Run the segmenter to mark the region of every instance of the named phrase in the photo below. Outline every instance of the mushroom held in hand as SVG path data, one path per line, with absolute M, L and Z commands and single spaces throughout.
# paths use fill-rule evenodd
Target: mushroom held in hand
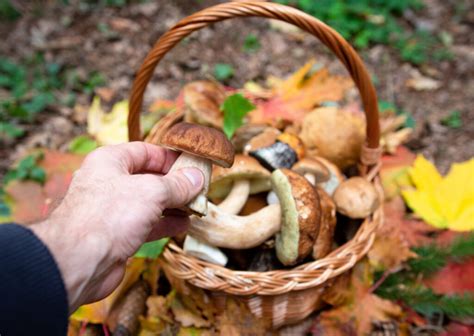
M 320 199 L 321 211 L 321 220 L 320 224 L 319 233 L 315 243 L 313 249 L 312 255 L 315 260 L 322 258 L 328 254 L 331 250 L 335 228 L 337 219 L 336 216 L 336 205 L 328 194 L 321 188 L 317 187 L 317 191 Z
M 342 183 L 336 190 L 333 197 L 337 207 L 337 211 L 346 216 L 355 219 L 365 218 L 374 212 L 379 205 L 378 193 L 372 183 L 361 177 L 352 177 Z
M 183 168 L 190 167 L 195 167 L 201 170 L 204 175 L 204 187 L 200 194 L 186 206 L 194 213 L 200 215 L 207 215 L 207 199 L 206 195 L 208 190 L 212 167 L 212 163 L 225 167 L 232 166 L 234 158 L 234 149 L 231 143 L 222 132 L 216 129 L 199 125 L 182 122 L 173 125 L 164 131 L 160 139 L 158 140 L 160 145 L 178 151 L 182 153 L 171 168 L 170 172 Z
M 324 182 L 328 181 L 330 177 L 330 173 L 328 168 L 318 160 L 310 158 L 304 158 L 299 161 L 294 165 L 293 164 L 292 170 L 298 173 L 303 176 L 313 185 Z
M 318 235 L 320 222 L 320 208 L 319 197 L 313 186 L 302 176 L 287 169 L 277 169 L 272 174 L 272 186 L 278 197 L 281 206 L 282 220 L 280 232 L 276 236 L 276 250 L 278 259 L 285 265 L 292 265 L 302 260 L 312 252 L 314 243 Z
M 233 166 L 229 168 L 224 168 L 217 166 L 213 166 L 212 176 L 212 180 L 209 191 L 209 197 L 220 197 L 228 196 L 217 206 L 224 211 L 231 214 L 238 214 L 245 204 L 248 198 L 249 194 L 255 194 L 261 192 L 271 190 L 270 172 L 261 166 L 254 158 L 240 154 L 236 154 Z
M 260 245 L 280 230 L 281 214 L 279 205 L 270 205 L 248 216 L 239 216 L 230 214 L 223 211 L 213 204 L 209 202 L 208 206 L 209 210 L 207 215 L 203 217 L 192 216 L 188 233 L 194 237 L 206 243 L 214 246 L 235 249 L 245 249 L 254 247 Z

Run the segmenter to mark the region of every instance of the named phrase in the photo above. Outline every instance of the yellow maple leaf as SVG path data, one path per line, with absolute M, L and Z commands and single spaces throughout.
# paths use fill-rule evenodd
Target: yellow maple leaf
M 409 172 L 410 176 L 415 188 L 402 191 L 403 197 L 412 210 L 426 222 L 438 228 L 445 228 L 457 231 L 467 231 L 474 230 L 474 158 L 466 162 L 453 164 L 447 176 L 443 177 L 441 176 L 434 165 L 422 156 L 418 156 Z
M 124 100 L 119 102 L 114 105 L 111 112 L 107 113 L 102 109 L 99 97 L 95 97 L 89 110 L 87 119 L 88 129 L 88 133 L 96 138 L 100 145 L 109 145 L 123 143 L 128 141 L 128 130 L 127 126 L 128 110 L 128 101 Z

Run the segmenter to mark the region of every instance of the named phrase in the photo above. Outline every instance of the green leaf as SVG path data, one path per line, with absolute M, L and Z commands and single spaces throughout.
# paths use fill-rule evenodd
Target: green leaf
M 170 238 L 162 238 L 162 239 L 151 242 L 145 243 L 141 246 L 134 256 L 134 257 L 139 258 L 145 258 L 156 259 L 162 252 L 165 246 L 168 242 Z
M 5 135 L 10 138 L 16 138 L 21 136 L 24 134 L 24 130 L 21 128 L 17 126 L 7 122 L 0 122 L 0 136 Z
M 54 97 L 51 93 L 45 92 L 47 93 L 42 93 L 35 96 L 34 96 L 32 100 L 26 103 L 22 104 L 22 107 L 31 115 L 37 114 L 39 112 L 43 111 L 46 107 L 46 106 L 50 104 L 54 101 Z
M 1 200 L 0 201 L 0 217 L 7 217 L 11 215 L 11 211 L 8 205 Z
M 215 77 L 220 81 L 224 81 L 230 79 L 234 74 L 234 70 L 232 66 L 228 64 L 222 63 L 220 63 L 215 65 L 214 72 Z
M 233 135 L 238 128 L 243 125 L 243 120 L 246 115 L 251 111 L 255 109 L 255 106 L 251 102 L 241 95 L 242 94 L 237 93 L 230 96 L 226 98 L 226 99 L 221 107 L 224 113 L 224 119 L 223 130 L 227 137 L 231 139 Z
M 255 52 L 261 48 L 261 45 L 259 40 L 257 36 L 253 34 L 250 34 L 246 36 L 245 41 L 244 39 L 243 49 L 245 52 L 250 53 Z
M 44 169 L 40 167 L 36 166 L 31 169 L 28 175 L 31 180 L 38 182 L 42 184 L 46 181 L 46 173 Z
M 98 147 L 98 143 L 96 141 L 89 137 L 85 135 L 81 135 L 73 139 L 69 144 L 68 148 L 71 153 L 82 154 L 87 154 L 89 153 Z
M 448 127 L 455 129 L 460 128 L 462 125 L 461 112 L 457 110 L 456 110 L 454 111 L 453 111 L 446 117 L 441 120 L 441 124 Z

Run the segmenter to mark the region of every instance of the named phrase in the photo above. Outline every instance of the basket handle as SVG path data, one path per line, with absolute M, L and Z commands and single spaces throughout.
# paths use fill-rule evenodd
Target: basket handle
M 358 89 L 361 97 L 367 121 L 366 125 L 366 144 L 363 148 L 361 155 L 361 162 L 364 169 L 378 163 L 380 154 L 379 145 L 380 132 L 379 125 L 379 113 L 376 92 L 369 75 L 360 57 L 350 44 L 338 33 L 333 29 L 319 20 L 295 8 L 275 3 L 267 2 L 243 1 L 225 3 L 210 7 L 181 20 L 158 40 L 146 57 L 137 74 L 133 84 L 129 106 L 128 127 L 130 141 L 140 140 L 140 114 L 144 92 L 156 66 L 166 53 L 184 38 L 193 32 L 214 23 L 236 17 L 249 17 L 254 16 L 275 19 L 290 23 L 315 36 L 338 57 L 350 74 Z

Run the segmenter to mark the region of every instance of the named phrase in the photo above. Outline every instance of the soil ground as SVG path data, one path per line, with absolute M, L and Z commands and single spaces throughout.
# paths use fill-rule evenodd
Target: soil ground
M 43 51 L 46 59 L 80 71 L 98 71 L 106 77 L 106 88 L 96 92 L 109 99 L 109 104 L 128 97 L 135 72 L 157 38 L 180 19 L 200 9 L 219 2 L 208 0 L 199 1 L 177 0 L 138 2 L 120 7 L 101 7 L 87 8 L 81 1 L 69 1 L 67 6 L 57 1 L 35 1 L 33 5 L 25 5 L 22 17 L 15 22 L 0 22 L 1 48 L 2 55 L 18 60 L 37 51 Z M 407 24 L 428 26 L 435 32 L 446 31 L 452 38 L 453 60 L 417 67 L 401 61 L 397 53 L 390 47 L 378 45 L 360 52 L 370 71 L 377 79 L 377 89 L 380 99 L 394 102 L 404 110 L 412 114 L 416 122 L 416 129 L 408 144 L 410 148 L 432 159 L 444 173 L 452 163 L 474 157 L 474 4 L 466 0 L 463 13 L 456 13 L 457 1 L 425 0 L 426 7 L 414 18 L 407 20 Z M 236 75 L 227 84 L 236 87 L 251 79 L 263 82 L 268 75 L 286 76 L 314 57 L 319 62 L 336 72 L 345 71 L 338 61 L 317 41 L 308 35 L 303 38 L 271 29 L 267 20 L 251 18 L 228 21 L 211 26 L 191 35 L 168 54 L 156 70 L 146 94 L 146 104 L 157 98 L 173 98 L 184 83 L 212 75 L 212 69 L 216 63 L 229 63 L 236 69 Z M 0 176 L 4 174 L 8 166 L 32 147 L 43 146 L 61 149 L 74 136 L 85 132 L 86 111 L 58 106 L 41 113 L 36 123 L 28 127 L 27 136 L 15 142 L 0 144 Z M 417 72 L 441 82 L 440 89 L 429 91 L 416 91 L 405 85 Z M 462 128 L 452 129 L 441 125 L 440 121 L 454 110 L 460 110 L 462 117 Z M 244 40 L 249 33 L 259 36 L 261 47 L 257 52 L 250 54 L 241 51 Z M 87 106 L 92 96 L 84 94 L 78 97 L 78 103 Z

